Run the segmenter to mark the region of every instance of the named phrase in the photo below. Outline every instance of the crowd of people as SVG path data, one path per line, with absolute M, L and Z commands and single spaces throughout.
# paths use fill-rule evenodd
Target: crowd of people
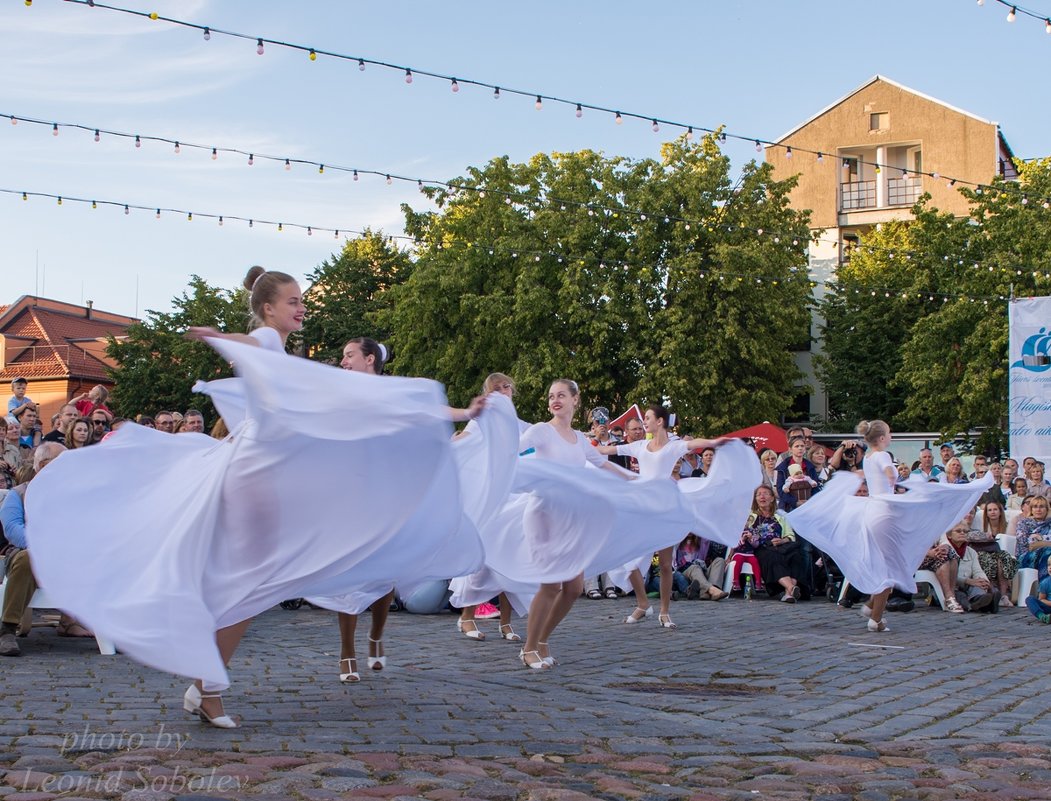
M 861 602 L 869 631 L 888 631 L 882 612 L 912 609 L 915 569 L 934 574 L 946 613 L 993 612 L 1010 605 L 1011 582 L 1020 567 L 1038 571 L 1039 591 L 1023 601 L 1041 622 L 1051 622 L 1051 489 L 1040 461 L 977 457 L 968 476 L 950 444 L 941 446 L 939 465 L 928 448 L 912 466 L 892 462 L 890 429 L 877 420 L 859 427 L 860 438 L 845 440 L 829 453 L 805 426 L 788 429 L 785 452 L 676 434 L 674 416 L 658 404 L 616 429 L 604 408 L 589 413 L 590 437 L 574 428 L 581 393 L 573 380 L 556 379 L 547 393 L 551 421 L 532 425 L 513 418 L 511 377 L 495 372 L 468 409 L 447 408 L 427 382 L 347 378 L 380 375 L 391 354 L 386 347 L 365 337 L 347 342 L 341 371 L 311 372 L 317 366 L 284 355 L 284 337 L 302 326 L 303 303 L 293 278 L 255 268 L 245 281 L 260 325 L 251 335 L 223 335 L 211 329 L 194 329 L 187 335 L 205 341 L 238 366 L 242 378 L 204 385 L 224 416 L 211 429 L 221 446 L 206 445 L 206 421 L 198 409 L 115 419 L 104 386 L 69 399 L 43 431 L 25 379 L 15 379 L 3 428 L 0 522 L 7 577 L 0 634 L 0 655 L 17 656 L 40 566 L 85 621 L 64 616 L 59 633 L 90 637 L 90 620 L 102 620 L 123 650 L 148 664 L 202 678 L 186 691 L 184 707 L 215 727 L 234 727 L 221 702 L 228 663 L 253 616 L 300 588 L 311 603 L 339 612 L 341 682 L 360 681 L 354 642 L 357 616 L 372 610 L 367 667 L 384 669 L 383 628 L 397 590 L 415 611 L 438 611 L 450 603 L 461 610 L 456 629 L 469 640 L 485 639 L 474 619 L 499 615 L 501 638 L 521 642 L 520 660 L 533 671 L 557 665 L 548 642 L 578 597 L 599 600 L 634 593 L 635 608 L 622 622 L 637 625 L 654 615 L 649 595 L 659 598 L 659 626 L 674 629 L 671 601 L 766 596 L 789 605 L 823 595 L 847 608 Z M 195 642 L 174 654 L 159 632 L 141 631 L 118 617 L 89 580 L 71 579 L 67 556 L 49 542 L 39 565 L 31 562 L 26 531 L 37 517 L 55 519 L 63 510 L 26 500 L 30 481 L 70 471 L 59 458 L 66 450 L 93 448 L 124 425 L 158 432 L 145 438 L 132 432 L 77 458 L 94 466 L 117 465 L 126 481 L 147 480 L 151 470 L 176 470 L 188 456 L 204 481 L 212 471 L 222 490 L 213 498 L 189 494 L 211 521 L 168 534 L 149 527 L 148 497 L 123 510 L 164 549 L 188 541 L 187 564 L 202 550 L 212 555 L 184 587 L 175 564 L 159 572 L 158 582 L 174 581 L 198 616 L 175 633 Z M 354 479 L 362 512 L 375 508 L 376 526 L 390 542 L 411 542 L 420 562 L 411 576 L 404 573 L 407 552 L 396 553 L 331 532 L 344 510 L 335 506 L 306 525 L 253 483 L 292 476 L 304 493 L 327 491 L 309 480 L 338 452 L 341 465 L 349 452 L 374 461 Z M 430 437 L 437 465 L 447 460 L 463 504 L 443 515 L 427 501 L 442 493 L 425 458 L 390 488 L 383 479 L 384 453 L 415 439 Z M 264 433 L 277 419 L 273 409 L 301 408 L 306 399 L 317 419 L 296 422 L 296 449 L 277 453 Z M 132 574 L 154 556 L 129 523 L 111 539 L 121 562 L 111 569 Z M 343 391 L 376 416 L 372 429 L 347 423 Z M 850 546 L 859 536 L 872 538 L 874 555 L 858 562 Z M 393 491 L 406 513 L 394 524 L 385 520 Z M 527 617 L 524 640 L 511 626 L 511 607 Z M 452 444 L 443 432 L 451 421 L 469 423 Z M 262 576 L 250 570 L 253 558 L 280 566 Z M 291 525 L 305 539 L 302 545 L 283 541 Z M 177 447 L 159 433 L 191 433 Z M 77 543 L 86 559 L 101 559 L 86 541 Z M 318 403 L 304 385 L 332 391 Z M 845 501 L 870 495 L 875 503 L 863 507 Z M 908 524 L 902 498 L 917 508 Z M 250 550 L 239 539 L 250 531 Z

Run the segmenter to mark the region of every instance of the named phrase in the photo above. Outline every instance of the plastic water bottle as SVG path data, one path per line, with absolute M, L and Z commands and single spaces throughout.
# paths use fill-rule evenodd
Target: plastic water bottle
M 753 589 L 752 578 L 749 574 L 745 576 L 743 595 L 744 600 L 751 600 L 753 596 Z

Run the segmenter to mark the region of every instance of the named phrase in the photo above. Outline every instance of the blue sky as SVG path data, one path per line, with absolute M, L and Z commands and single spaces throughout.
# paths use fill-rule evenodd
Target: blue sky
M 1034 19 L 1005 22 L 1006 10 L 992 0 L 886 0 L 879 2 L 736 0 L 660 3 L 533 0 L 529 3 L 317 0 L 114 0 L 112 4 L 237 31 L 678 120 L 772 140 L 878 73 L 999 124 L 1018 156 L 1047 155 L 1051 113 L 1046 80 L 1051 64 L 1051 38 Z M 209 42 L 188 29 L 54 0 L 5 0 L 0 6 L 0 112 L 444 180 L 502 154 L 521 161 L 535 153 L 592 148 L 614 156 L 654 157 L 671 133 L 631 119 L 619 126 L 597 112 L 576 119 L 571 109 L 508 96 L 494 102 L 490 91 L 465 86 L 455 95 L 446 82 L 418 77 L 407 86 L 402 75 L 270 47 L 259 57 L 253 43 L 214 35 Z M 333 236 L 177 217 L 44 201 L 0 194 L 1 304 L 41 288 L 46 296 L 123 313 L 167 308 L 193 272 L 218 285 L 235 286 L 253 262 L 303 276 L 339 248 Z M 0 122 L 0 187 L 339 228 L 401 231 L 400 204 L 427 205 L 414 186 L 302 168 L 286 172 L 281 166 L 205 153 L 103 138 Z M 757 155 L 751 146 L 728 144 L 737 167 Z M 1029 0 L 1026 7 L 1051 17 L 1051 0 Z

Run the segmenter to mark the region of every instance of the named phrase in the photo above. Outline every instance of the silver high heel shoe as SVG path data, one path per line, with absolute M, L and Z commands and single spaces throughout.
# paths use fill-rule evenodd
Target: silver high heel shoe
M 386 664 L 386 655 L 381 655 L 373 656 L 370 654 L 367 658 L 367 664 L 370 669 L 378 671 L 382 670 Z M 372 651 L 372 645 L 376 645 L 376 650 L 378 654 L 382 649 L 382 640 L 378 640 L 368 637 L 368 642 L 371 644 L 369 650 Z

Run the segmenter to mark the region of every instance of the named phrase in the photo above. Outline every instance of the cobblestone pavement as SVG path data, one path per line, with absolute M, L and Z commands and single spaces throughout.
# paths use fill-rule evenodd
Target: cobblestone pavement
M 255 621 L 235 660 L 226 708 L 243 718 L 243 727 L 231 732 L 204 727 L 180 710 L 185 680 L 138 666 L 121 656 L 101 657 L 90 640 L 58 639 L 52 629 L 35 629 L 19 658 L 1 660 L 4 719 L 0 726 L 0 796 L 6 799 L 97 798 L 149 801 L 176 798 L 330 799 L 361 798 L 521 801 L 583 801 L 587 799 L 862 799 L 1051 799 L 1051 718 L 1042 697 L 1051 686 L 1045 656 L 1051 630 L 1016 608 L 994 615 L 952 615 L 924 607 L 888 617 L 891 634 L 869 634 L 861 617 L 821 600 L 789 606 L 771 600 L 675 603 L 676 630 L 620 623 L 633 606 L 630 600 L 579 601 L 551 644 L 560 666 L 537 674 L 516 661 L 518 645 L 496 639 L 496 621 L 481 622 L 490 639 L 473 642 L 455 633 L 453 616 L 391 615 L 387 638 L 388 667 L 383 672 L 364 671 L 361 683 L 343 686 L 336 680 L 338 637 L 333 613 L 272 610 Z M 366 620 L 358 631 L 363 656 Z

